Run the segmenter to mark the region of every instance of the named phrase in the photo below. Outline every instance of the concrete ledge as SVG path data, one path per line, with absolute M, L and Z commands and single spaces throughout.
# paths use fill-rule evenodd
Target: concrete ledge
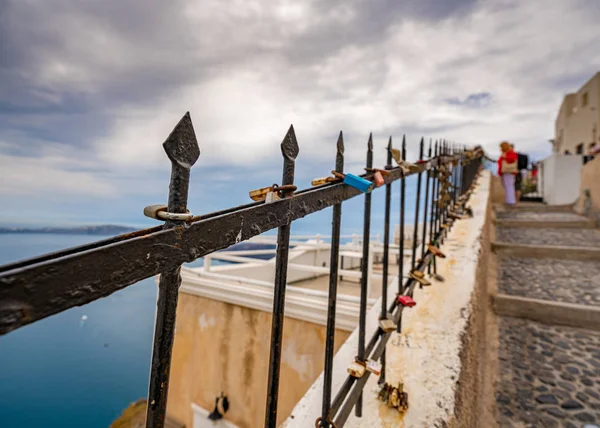
M 496 315 L 523 318 L 548 324 L 562 325 L 596 330 L 600 330 L 600 307 L 574 304 L 521 297 L 502 294 L 493 296 L 493 305 Z
M 510 228 L 528 228 L 539 229 L 543 228 L 582 229 L 593 229 L 596 227 L 595 222 L 588 220 L 562 221 L 538 221 L 524 220 L 502 219 L 496 219 L 496 226 Z
M 540 258 L 559 258 L 571 260 L 600 260 L 600 248 L 590 247 L 553 246 L 544 246 L 523 244 L 519 244 L 503 242 L 493 242 L 491 245 L 494 252 L 500 255 L 504 255 L 521 257 Z

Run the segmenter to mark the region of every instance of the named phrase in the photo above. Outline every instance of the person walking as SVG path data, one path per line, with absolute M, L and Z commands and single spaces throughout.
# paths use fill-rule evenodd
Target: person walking
M 511 144 L 504 140 L 500 145 L 502 153 L 498 160 L 498 174 L 501 178 L 505 192 L 505 204 L 510 205 L 516 205 L 515 182 L 516 175 L 518 172 L 518 167 L 517 163 L 518 157 L 517 153 L 511 148 Z

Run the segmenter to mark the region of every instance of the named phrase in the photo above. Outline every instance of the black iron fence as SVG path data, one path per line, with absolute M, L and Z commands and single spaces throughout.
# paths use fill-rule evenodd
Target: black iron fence
M 371 333 L 367 342 L 366 322 L 367 300 L 367 271 L 371 210 L 371 191 L 376 187 L 386 187 L 381 318 L 392 322 L 395 330 L 400 331 L 402 314 L 407 298 L 412 298 L 415 287 L 422 283 L 425 270 L 435 275 L 437 248 L 456 219 L 468 214 L 465 204 L 481 164 L 481 153 L 444 141 L 429 142 L 426 159 L 424 139 L 420 143 L 419 160 L 413 164 L 406 163 L 406 143 L 403 137 L 401 150 L 393 150 L 391 136 L 387 148 L 387 166 L 373 170 L 373 142 L 370 136 L 367 148 L 366 174 L 344 177 L 344 147 L 342 133 L 338 137 L 334 176 L 319 185 L 298 191 L 294 185 L 295 160 L 300 150 L 292 126 L 281 143 L 283 158 L 282 184 L 268 190 L 264 200 L 200 216 L 188 214 L 187 203 L 190 170 L 200 153 L 190 116 L 186 113 L 163 144 L 172 165 L 168 205 L 146 207 L 145 214 L 165 221 L 163 225 L 5 265 L 0 267 L 0 334 L 4 334 L 62 311 L 107 296 L 140 280 L 160 274 L 159 289 L 148 399 L 146 427 L 160 428 L 164 427 L 181 265 L 278 227 L 267 405 L 265 427 L 276 426 L 290 230 L 292 221 L 333 205 L 330 275 L 322 414 L 317 425 L 342 427 L 353 409 L 359 417 L 362 411 L 362 391 L 369 376 L 369 371 L 358 377 L 349 375 L 332 400 L 332 381 L 341 212 L 342 202 L 364 193 L 365 201 L 362 268 L 357 363 L 364 363 L 368 360 L 381 361 L 385 366 L 384 351 L 392 332 L 382 327 Z M 389 236 L 392 184 L 400 181 L 400 228 L 398 288 L 394 302 L 387 302 L 389 275 Z M 405 177 L 417 175 L 413 241 L 410 268 L 404 267 Z M 361 191 L 348 178 L 356 178 L 376 183 Z M 419 231 L 421 208 L 424 221 Z M 392 166 L 392 158 L 396 159 L 398 166 Z M 386 371 L 382 368 L 381 382 Z

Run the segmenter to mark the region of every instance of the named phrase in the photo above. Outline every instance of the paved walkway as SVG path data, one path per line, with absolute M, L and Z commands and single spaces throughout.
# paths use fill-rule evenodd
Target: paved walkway
M 600 426 L 600 332 L 591 330 L 543 324 L 523 319 L 505 317 L 499 320 L 499 370 L 496 386 L 497 419 L 499 427 L 567 427 L 571 428 Z M 503 256 L 498 259 L 498 293 L 560 302 L 600 306 L 600 263 L 596 261 L 565 260 L 548 258 L 518 258 Z M 591 229 L 536 228 L 532 229 L 498 227 L 496 234 L 496 241 L 521 244 L 577 246 L 582 247 L 600 247 L 600 231 Z M 531 212 L 511 211 L 497 211 L 497 219 L 503 219 L 545 222 L 579 221 L 583 218 L 573 213 Z

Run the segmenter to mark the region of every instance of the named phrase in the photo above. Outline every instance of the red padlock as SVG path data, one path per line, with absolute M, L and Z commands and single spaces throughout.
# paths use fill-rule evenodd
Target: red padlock
M 416 305 L 416 303 L 410 296 L 404 295 L 400 295 L 397 299 L 400 304 L 406 307 L 412 307 Z
M 375 185 L 375 187 L 379 187 L 383 185 L 384 183 L 384 179 L 382 174 L 380 171 L 376 171 L 373 176 L 373 180 Z

